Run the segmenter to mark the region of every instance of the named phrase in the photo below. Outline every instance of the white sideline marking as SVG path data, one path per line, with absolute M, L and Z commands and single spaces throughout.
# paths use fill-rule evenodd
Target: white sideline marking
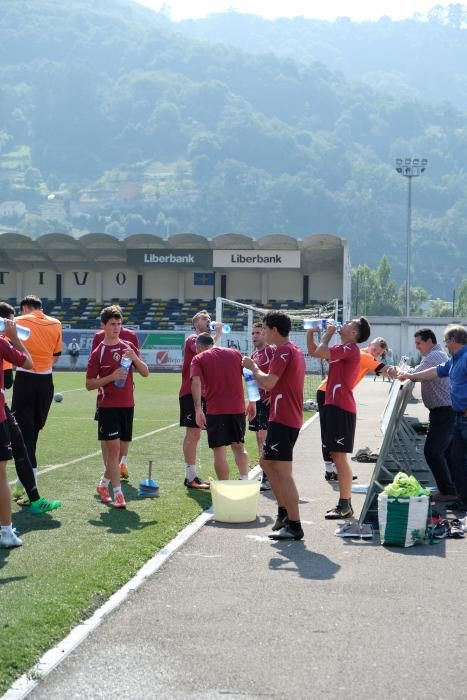
M 128 597 L 131 592 L 137 590 L 147 578 L 152 575 L 212 517 L 213 507 L 205 511 L 192 523 L 186 527 L 170 542 L 144 564 L 135 576 L 104 603 L 89 619 L 72 629 L 68 636 L 44 654 L 36 665 L 14 682 L 0 700 L 22 700 L 48 675 L 96 629 L 100 626 L 106 616 L 119 607 Z M 100 451 L 61 465 L 56 465 L 48 467 L 47 472 L 100 454 Z M 178 425 L 176 423 L 140 436 L 134 440 L 143 438 Z M 259 464 L 249 472 L 249 479 L 255 479 L 261 472 Z M 303 424 L 300 432 L 308 428 L 317 417 L 318 413 Z M 259 541 L 270 541 L 267 537 L 247 535 L 247 538 Z
M 60 392 L 58 392 L 62 394 L 69 393 L 79 391 L 85 391 L 85 387 L 79 387 L 81 388 L 70 389 L 68 390 L 64 390 Z
M 302 426 L 300 430 L 300 432 L 304 431 L 305 430 L 310 426 L 312 422 L 318 418 L 319 414 L 320 413 L 316 412 L 315 415 L 308 419 Z
M 182 546 L 212 517 L 212 506 L 209 510 L 205 511 L 192 523 L 186 527 L 170 542 L 150 559 L 129 582 L 114 594 L 87 620 L 76 627 L 58 644 L 43 655 L 37 664 L 32 667 L 29 671 L 14 682 L 10 688 L 3 696 L 1 700 L 22 700 L 38 685 L 40 680 L 44 678 L 101 624 L 105 618 L 125 601 L 131 592 L 136 591 L 148 577 L 152 575 Z
M 38 471 L 38 477 L 49 472 L 87 460 L 93 457 L 101 455 L 101 450 L 89 453 L 89 454 L 64 463 L 48 466 Z M 143 434 L 133 438 L 133 442 L 140 440 L 179 425 L 179 423 L 174 423 Z M 10 486 L 14 485 L 16 483 L 16 479 L 9 482 Z
M 47 466 L 40 470 L 38 470 L 38 476 L 48 473 L 52 471 L 84 461 L 97 456 L 101 455 L 101 451 L 99 450 L 89 454 L 61 464 Z M 179 425 L 179 423 L 174 423 L 133 438 L 133 442 L 140 440 Z M 308 428 L 314 420 L 318 417 L 318 413 L 317 413 L 305 422 L 300 429 L 301 432 Z M 250 471 L 250 478 L 254 478 L 260 474 L 260 469 L 256 468 Z M 10 486 L 14 485 L 16 483 L 16 479 L 9 482 Z

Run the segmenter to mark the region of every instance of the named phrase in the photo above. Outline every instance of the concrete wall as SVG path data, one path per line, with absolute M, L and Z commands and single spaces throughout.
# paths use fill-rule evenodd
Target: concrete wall
M 227 276 L 227 297 L 231 299 L 251 299 L 264 303 L 271 299 L 283 300 L 290 299 L 301 303 L 303 296 L 303 275 L 308 273 L 310 282 L 309 298 L 324 301 L 343 297 L 342 272 L 337 271 L 281 269 L 272 270 L 252 269 L 216 270 L 216 295 L 220 295 L 220 281 L 222 273 Z M 137 270 L 128 266 L 118 265 L 100 271 L 85 267 L 62 270 L 62 297 L 74 299 L 89 298 L 101 301 L 113 298 L 127 299 L 137 297 Z M 176 298 L 182 302 L 188 299 L 199 298 L 209 300 L 213 298 L 213 285 L 194 285 L 194 270 L 185 270 L 178 268 L 162 267 L 138 273 L 143 275 L 143 297 L 164 300 Z M 0 299 L 17 298 L 32 293 L 42 298 L 55 299 L 56 295 L 58 270 L 42 267 L 38 270 L 33 268 L 22 272 L 12 270 L 3 272 L 0 282 Z M 197 272 L 207 272 L 201 269 Z
M 415 349 L 414 344 L 414 334 L 416 330 L 426 327 L 431 328 L 435 334 L 439 343 L 444 346 L 443 338 L 444 330 L 449 323 L 459 323 L 463 325 L 467 325 L 467 318 L 448 318 L 420 317 L 408 319 L 399 317 L 368 317 L 371 327 L 371 338 L 378 336 L 382 337 L 387 341 L 395 356 L 396 362 L 403 355 L 407 355 L 415 361 L 418 357 L 418 353 Z

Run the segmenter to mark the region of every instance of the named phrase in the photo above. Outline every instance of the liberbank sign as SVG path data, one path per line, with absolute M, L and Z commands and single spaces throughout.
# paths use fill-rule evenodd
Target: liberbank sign
M 233 268 L 241 269 L 246 268 L 300 268 L 300 251 L 282 250 L 221 250 L 199 249 L 129 249 L 127 253 L 127 261 L 129 265 L 148 268 L 161 267 L 179 267 L 200 269 Z
M 217 250 L 213 251 L 213 268 L 300 268 L 300 251 L 282 250 L 278 251 L 260 250 Z
M 135 249 L 137 250 L 127 250 L 127 261 L 130 265 L 149 267 L 167 267 L 212 268 L 213 257 L 211 249 Z

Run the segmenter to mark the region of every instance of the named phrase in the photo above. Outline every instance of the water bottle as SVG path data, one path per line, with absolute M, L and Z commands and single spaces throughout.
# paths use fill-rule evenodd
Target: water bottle
M 260 395 L 259 388 L 257 382 L 254 377 L 252 370 L 243 367 L 243 374 L 245 381 L 247 396 L 249 401 L 254 402 L 258 401 L 260 399 Z
M 335 325 L 338 331 L 342 327 L 341 323 L 336 321 L 333 319 L 325 319 L 307 318 L 303 318 L 303 326 L 304 330 L 314 329 L 315 330 L 325 331 L 329 325 Z
M 17 334 L 20 340 L 26 340 L 29 338 L 30 334 L 30 329 L 24 326 L 15 323 L 17 332 Z M 0 318 L 0 332 L 3 332 L 5 328 L 4 318 Z
M 132 360 L 128 357 L 122 356 L 120 364 L 120 368 L 124 369 L 127 375 L 130 367 L 132 364 Z M 114 381 L 115 386 L 119 388 L 123 388 L 125 384 L 126 380 L 126 376 L 122 379 L 118 379 Z
M 231 331 L 231 326 L 228 324 L 224 324 L 222 328 L 222 333 L 225 334 L 229 334 Z M 216 321 L 211 321 L 209 325 L 210 325 L 211 332 L 212 331 L 216 331 L 216 326 L 218 322 Z

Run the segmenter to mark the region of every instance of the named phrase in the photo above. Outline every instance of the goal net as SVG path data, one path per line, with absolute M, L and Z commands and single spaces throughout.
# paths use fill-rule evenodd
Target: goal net
M 252 330 L 254 323 L 261 321 L 263 316 L 270 310 L 280 310 L 286 312 L 291 319 L 292 323 L 291 339 L 303 352 L 306 364 L 306 373 L 304 391 L 304 410 L 315 410 L 316 390 L 327 373 L 327 362 L 309 356 L 306 344 L 306 332 L 303 327 L 304 318 L 331 318 L 342 321 L 342 304 L 336 299 L 322 305 L 311 305 L 304 308 L 291 309 L 285 304 L 269 305 L 261 307 L 228 299 L 216 297 L 216 320 L 230 325 L 231 332 L 222 336 L 222 344 L 236 348 L 245 355 L 251 355 L 254 350 L 252 342 Z

